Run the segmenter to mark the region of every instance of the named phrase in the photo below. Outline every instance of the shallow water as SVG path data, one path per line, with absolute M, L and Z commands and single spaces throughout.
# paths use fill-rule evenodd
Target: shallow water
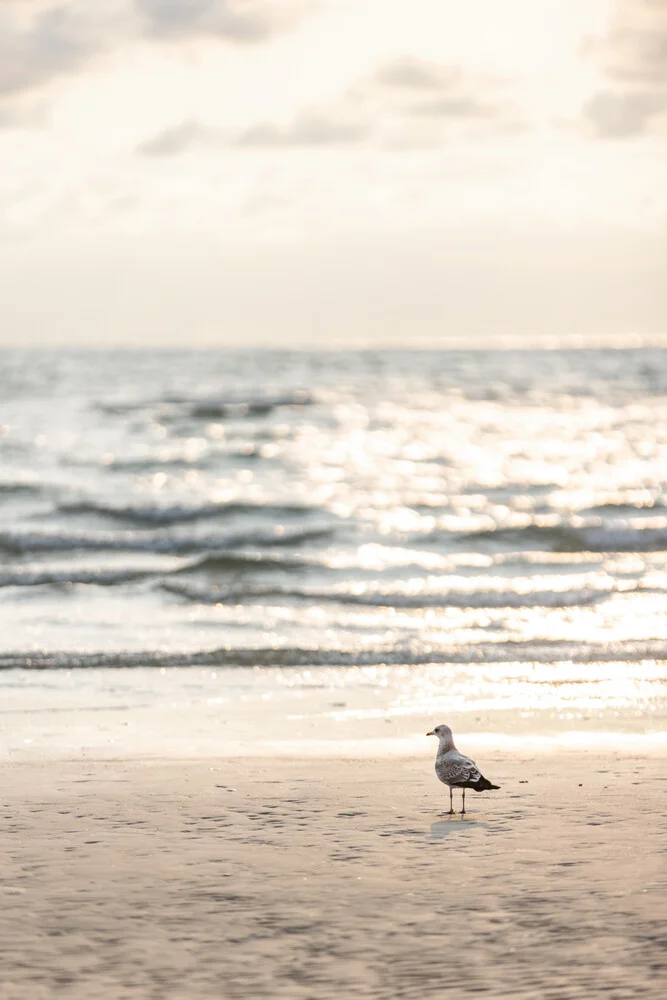
M 0 758 L 67 757 L 158 757 L 317 756 L 358 757 L 418 754 L 429 760 L 435 753 L 435 740 L 424 735 L 438 717 L 448 719 L 463 747 L 481 753 L 493 749 L 544 751 L 563 750 L 660 754 L 667 752 L 667 722 L 663 665 L 644 662 L 591 665 L 558 664 L 418 665 L 368 667 L 262 668 L 138 667 L 29 670 L 14 668 L 1 674 Z
M 667 640 L 667 352 L 639 350 L 308 353 L 268 352 L 10 352 L 0 355 L 0 665 L 11 668 L 173 665 L 316 667 L 432 664 L 432 704 L 463 711 L 472 677 L 476 712 L 547 709 L 581 718 L 597 710 L 654 720 L 665 711 Z

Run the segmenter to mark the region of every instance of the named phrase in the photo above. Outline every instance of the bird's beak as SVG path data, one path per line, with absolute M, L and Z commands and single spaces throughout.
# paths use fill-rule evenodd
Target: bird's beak
M 427 736 L 435 735 L 436 734 L 432 731 L 426 733 Z

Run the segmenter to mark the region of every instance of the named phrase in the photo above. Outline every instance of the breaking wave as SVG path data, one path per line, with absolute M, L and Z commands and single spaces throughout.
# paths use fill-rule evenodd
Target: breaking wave
M 95 404 L 96 408 L 104 414 L 125 416 L 129 413 L 145 410 L 149 408 L 163 408 L 162 418 L 188 416 L 196 419 L 217 420 L 264 417 L 279 409 L 287 407 L 300 407 L 311 405 L 314 401 L 312 394 L 306 390 L 298 389 L 277 395 L 260 394 L 244 396 L 207 396 L 168 394 L 160 398 L 148 398 L 137 400 L 110 400 Z
M 121 668 L 151 666 L 178 667 L 198 666 L 279 668 L 325 666 L 355 667 L 360 666 L 480 663 L 575 663 L 589 665 L 611 662 L 630 662 L 644 660 L 667 662 L 667 639 L 590 643 L 559 641 L 503 641 L 439 648 L 400 645 L 356 650 L 314 647 L 220 647 L 180 653 L 149 650 L 138 652 L 101 652 L 95 653 L 75 651 L 54 653 L 0 652 L 0 669 L 34 669 Z
M 257 584 L 222 586 L 204 586 L 166 580 L 161 585 L 163 589 L 191 601 L 206 604 L 240 604 L 266 600 L 281 601 L 288 600 L 316 604 L 324 602 L 349 605 L 411 609 L 428 608 L 512 608 L 575 607 L 591 604 L 609 597 L 610 589 L 588 590 L 515 592 L 511 591 L 449 591 L 438 593 L 365 592 L 358 593 L 336 589 L 313 589 Z
M 90 501 L 62 503 L 59 509 L 64 513 L 79 515 L 94 514 L 124 521 L 154 525 L 171 525 L 207 519 L 229 517 L 239 515 L 249 516 L 258 515 L 273 521 L 283 517 L 306 517 L 320 512 L 315 508 L 294 504 L 253 504 L 233 501 L 186 505 L 116 505 Z
M 646 552 L 667 549 L 667 527 L 635 527 L 628 525 L 594 525 L 578 527 L 567 524 L 544 526 L 532 524 L 524 527 L 512 527 L 466 533 L 459 536 L 460 540 L 472 543 L 496 543 L 522 550 L 540 548 L 556 552 Z M 429 537 L 438 538 L 442 532 L 438 532 Z
M 16 567 L 12 570 L 0 572 L 0 588 L 8 587 L 67 586 L 79 584 L 93 584 L 101 586 L 112 586 L 157 576 L 163 571 L 143 569 L 121 568 L 117 569 L 105 568 L 89 568 L 61 570 L 45 568 L 41 569 Z
M 279 525 L 272 529 L 227 533 L 222 532 L 193 534 L 162 531 L 109 531 L 45 532 L 11 531 L 0 532 L 0 549 L 17 553 L 93 550 L 98 551 L 139 551 L 169 554 L 180 554 L 200 552 L 211 552 L 244 546 L 297 546 L 330 535 L 334 529 L 328 526 L 304 528 L 289 528 Z

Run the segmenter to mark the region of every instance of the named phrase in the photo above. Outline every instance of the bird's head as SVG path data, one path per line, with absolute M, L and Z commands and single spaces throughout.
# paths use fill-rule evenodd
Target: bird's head
M 437 726 L 425 735 L 436 735 L 441 742 L 453 745 L 453 736 L 451 728 L 446 725 L 442 724 Z

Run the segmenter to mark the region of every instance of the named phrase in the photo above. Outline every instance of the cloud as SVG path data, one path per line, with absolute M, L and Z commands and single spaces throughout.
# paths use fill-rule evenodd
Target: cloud
M 210 145 L 212 139 L 216 137 L 218 133 L 194 120 L 186 120 L 174 126 L 161 131 L 141 144 L 137 150 L 141 155 L 153 157 L 171 157 L 183 153 L 196 146 Z
M 242 147 L 324 146 L 360 143 L 369 138 L 371 133 L 370 126 L 364 122 L 334 111 L 322 111 L 314 110 L 302 112 L 286 125 L 282 126 L 269 123 L 262 123 L 249 127 L 236 138 L 235 145 Z
M 597 135 L 606 138 L 626 138 L 642 134 L 653 119 L 667 113 L 667 92 L 650 91 L 602 91 L 595 94 L 586 104 L 584 108 L 585 116 L 595 129 Z
M 265 41 L 283 29 L 295 19 L 303 5 L 276 0 L 134 0 L 134 5 L 147 33 L 160 38 L 182 38 L 195 35 L 211 35 L 239 43 L 253 43 Z
M 667 110 L 667 0 L 621 0 L 615 7 L 614 18 L 609 31 L 593 49 L 611 85 L 595 94 L 584 105 L 584 117 L 593 127 L 596 135 L 605 138 L 629 138 L 639 136 L 660 123 Z
M 374 77 L 374 81 L 381 86 L 404 88 L 410 90 L 439 90 L 455 85 L 460 82 L 462 75 L 458 67 L 446 66 L 430 63 L 413 57 L 405 56 L 386 63 L 377 70 Z
M 137 150 L 141 155 L 159 157 L 175 156 L 197 148 L 223 147 L 241 149 L 331 148 L 374 143 L 397 149 L 439 145 L 443 140 L 443 128 L 464 128 L 493 133 L 519 129 L 521 125 L 516 109 L 509 104 L 502 93 L 504 81 L 492 80 L 465 73 L 458 67 L 427 62 L 406 57 L 382 65 L 328 106 L 304 109 L 286 122 L 259 121 L 238 132 L 207 126 L 195 121 L 184 121 L 144 141 Z
M 57 4 L 33 3 L 28 0 L 0 0 L 0 97 L 13 97 L 47 85 L 56 79 L 79 72 L 94 58 L 144 37 L 159 41 L 176 43 L 198 37 L 209 37 L 237 44 L 262 43 L 288 27 L 309 8 L 309 0 L 93 0 L 71 0 Z
M 517 111 L 508 104 L 506 93 L 506 81 L 473 73 L 464 73 L 460 66 L 434 63 L 406 56 L 387 62 L 377 70 L 366 88 L 367 95 L 374 90 L 376 99 L 382 99 L 393 107 L 393 111 L 405 119 L 412 117 L 431 117 L 451 123 L 483 119 L 506 126 L 511 122 L 518 123 Z
M 6 108 L 0 105 L 0 130 L 13 128 L 21 124 L 21 120 L 16 114 L 13 109 Z
M 500 110 L 497 106 L 470 96 L 463 96 L 459 97 L 442 98 L 424 102 L 415 103 L 411 109 L 413 114 L 458 119 L 481 118 L 497 118 Z
M 180 155 L 194 149 L 232 147 L 250 149 L 300 147 L 319 147 L 360 143 L 369 137 L 369 127 L 360 120 L 352 120 L 325 110 L 307 110 L 295 116 L 292 120 L 282 124 L 267 122 L 255 124 L 240 132 L 234 133 L 226 129 L 212 127 L 193 120 L 187 120 L 164 130 L 142 143 L 137 151 L 140 155 L 166 158 Z
M 635 81 L 645 84 L 667 84 L 667 25 L 663 27 L 643 30 L 615 31 L 607 39 L 607 70 L 610 75 L 620 80 Z
M 26 129 L 43 127 L 51 121 L 48 108 L 41 103 L 31 103 L 6 101 L 0 104 L 0 130 L 13 129 Z
M 100 47 L 100 39 L 90 25 L 83 20 L 73 6 L 63 6 L 40 11 L 28 25 L 22 26 L 6 10 L 0 17 L 0 95 L 5 96 L 18 94 L 43 86 L 55 78 L 79 70 Z

